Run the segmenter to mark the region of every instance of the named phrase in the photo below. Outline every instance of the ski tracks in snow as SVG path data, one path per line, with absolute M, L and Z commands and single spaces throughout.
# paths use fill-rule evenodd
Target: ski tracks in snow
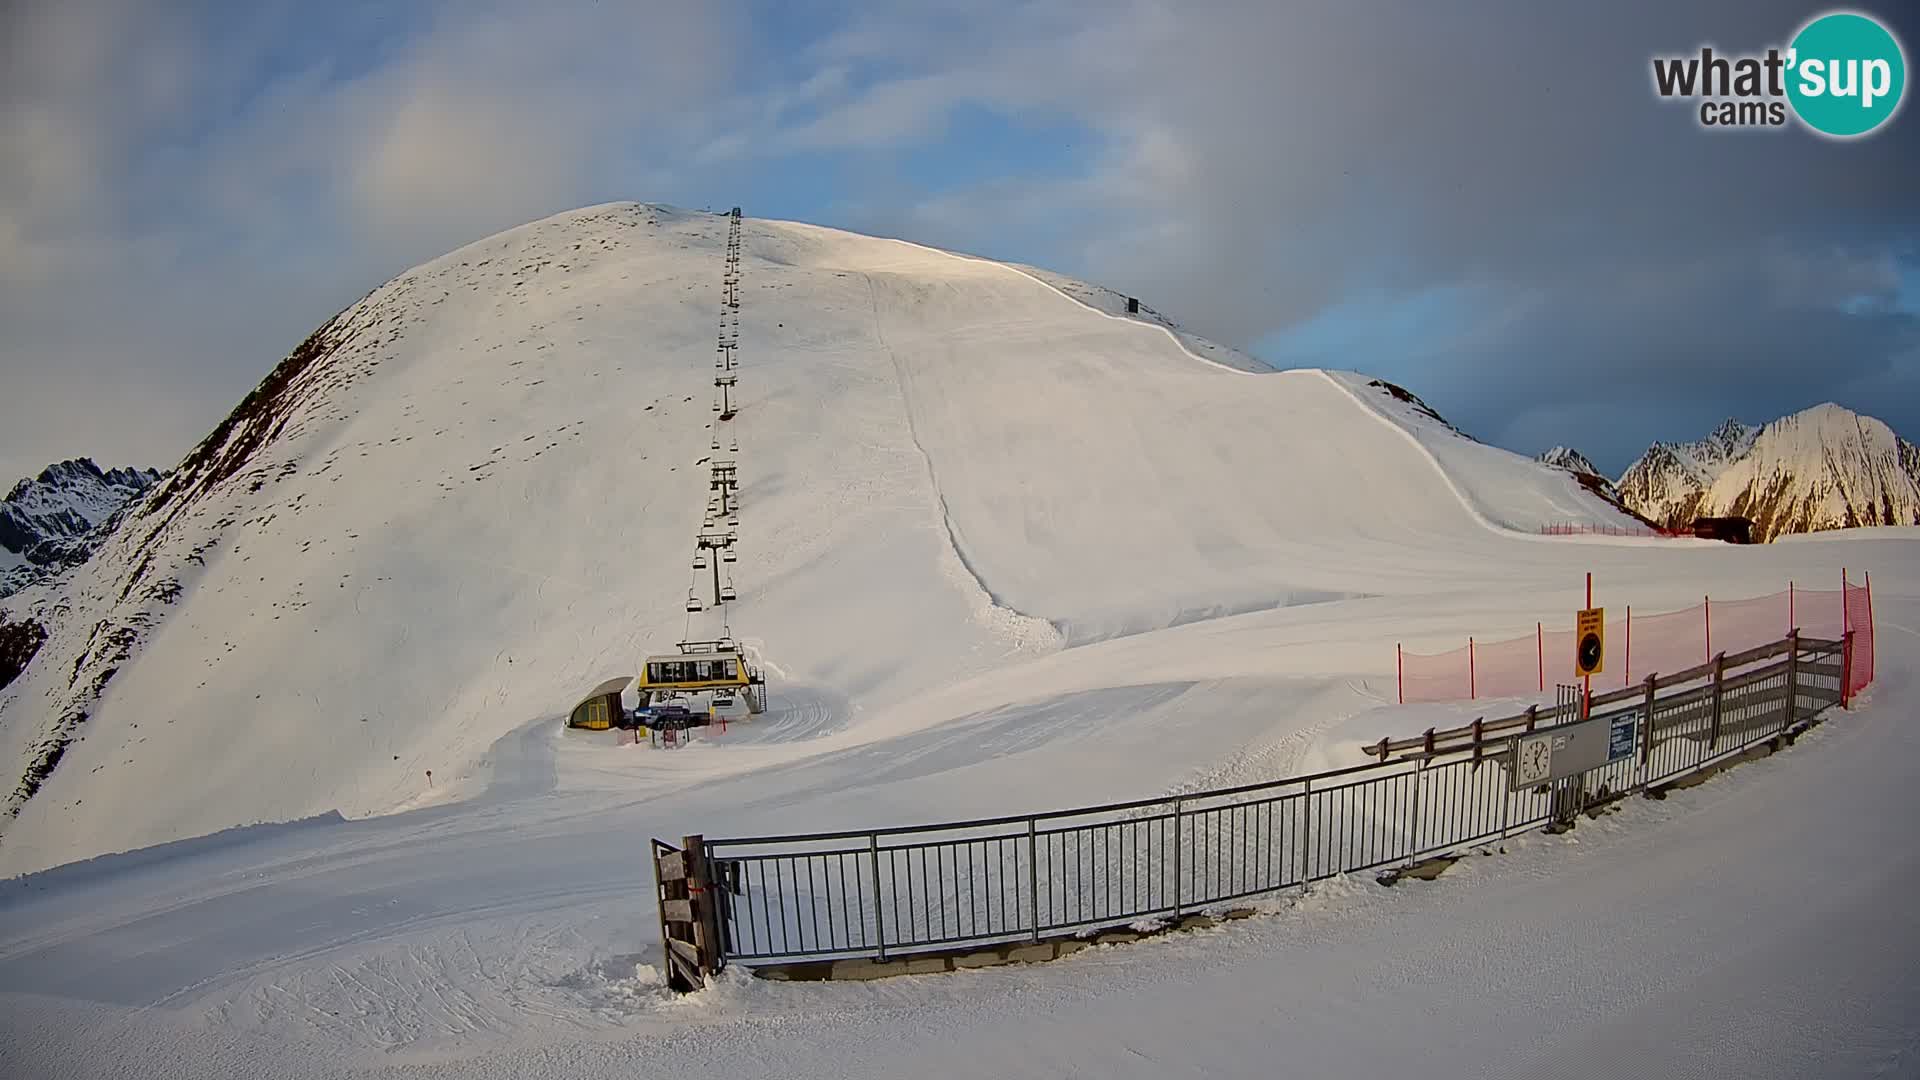
M 1271 781 L 1298 774 L 1303 758 L 1328 730 L 1334 729 L 1375 704 L 1345 680 L 1327 680 L 1320 689 L 1276 713 L 1276 723 L 1268 731 L 1212 765 L 1188 776 L 1167 791 L 1169 796 Z M 1307 726 L 1295 726 L 1290 720 L 1305 714 L 1321 718 Z M 1274 700 L 1285 702 L 1287 697 L 1278 694 Z M 1350 699 L 1344 706 L 1338 700 Z
M 915 418 L 911 376 L 886 337 L 877 291 L 870 273 L 860 273 L 868 289 L 876 340 L 888 357 L 892 367 L 910 437 L 922 463 L 947 541 L 944 547 L 952 561 L 943 560 L 942 571 L 971 598 L 974 617 L 1002 634 L 1014 653 L 1039 653 L 1057 651 L 1065 642 L 1058 628 L 1047 620 L 1026 614 L 1002 602 L 967 559 L 954 530 L 952 517 L 931 458 L 920 439 Z

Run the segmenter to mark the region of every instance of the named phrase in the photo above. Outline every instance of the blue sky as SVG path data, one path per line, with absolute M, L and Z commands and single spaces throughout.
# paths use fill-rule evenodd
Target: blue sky
M 1765 49 L 1816 10 L 1772 1 L 1574 5 L 995 0 L 878 6 L 850 3 L 168 3 L 26 0 L 0 11 L 0 476 L 83 453 L 111 463 L 171 464 L 313 326 L 387 277 L 471 239 L 573 206 L 629 198 L 806 220 L 1045 266 L 1137 294 L 1198 332 L 1282 363 L 1356 368 L 1404 383 L 1476 436 L 1526 453 L 1569 442 L 1615 472 L 1652 439 L 1696 437 L 1730 414 L 1757 422 L 1831 398 L 1920 436 L 1920 144 L 1911 108 L 1878 136 L 1842 145 L 1795 130 L 1712 135 L 1647 88 L 1650 56 L 1696 48 Z M 1879 12 L 1904 36 L 1903 8 Z

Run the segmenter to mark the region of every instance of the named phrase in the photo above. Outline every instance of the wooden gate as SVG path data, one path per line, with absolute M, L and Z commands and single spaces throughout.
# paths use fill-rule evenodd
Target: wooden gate
M 678 992 L 690 992 L 704 987 L 706 977 L 722 967 L 717 912 L 718 896 L 711 887 L 702 836 L 685 836 L 681 849 L 654 838 L 650 842 L 661 924 L 661 934 L 668 985 Z

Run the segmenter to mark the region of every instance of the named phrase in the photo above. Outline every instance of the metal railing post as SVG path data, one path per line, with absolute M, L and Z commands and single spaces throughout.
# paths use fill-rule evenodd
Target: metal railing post
M 1657 673 L 1649 673 L 1645 681 L 1644 714 L 1643 718 L 1644 732 L 1640 757 L 1644 772 L 1650 763 L 1650 755 L 1654 737 L 1654 723 L 1657 682 Z
M 1030 903 L 1033 921 L 1031 938 L 1036 942 L 1040 939 L 1041 927 L 1038 887 L 1036 823 L 1035 818 L 1029 817 L 1026 822 L 1027 827 Z
M 1173 828 L 1173 885 L 1172 908 L 1173 914 L 1177 917 L 1181 911 L 1182 881 L 1182 843 L 1183 801 L 1176 799 L 1174 803 Z
M 1790 631 L 1787 639 L 1788 649 L 1786 665 L 1786 700 L 1782 718 L 1781 735 L 1785 735 L 1794 723 L 1798 692 L 1798 668 L 1799 636 L 1797 627 Z
M 1503 783 L 1500 785 L 1501 795 L 1501 814 L 1500 835 L 1503 839 L 1508 833 L 1510 826 L 1510 809 L 1513 793 L 1510 789 L 1511 784 Z M 1517 768 L 1517 738 L 1509 738 L 1507 753 L 1509 770 Z
M 1713 678 L 1711 702 L 1711 725 L 1707 757 L 1716 752 L 1722 721 L 1722 711 L 1724 691 L 1724 667 L 1725 655 L 1723 651 L 1713 657 Z
M 877 952 L 877 959 L 884 961 L 886 957 L 886 949 L 883 913 L 881 902 L 880 875 L 878 856 L 877 833 L 868 833 L 871 874 L 871 890 L 873 899 Z
M 1409 853 L 1407 857 L 1409 864 L 1416 860 L 1420 850 L 1420 819 L 1422 782 L 1426 760 L 1421 758 L 1416 764 L 1410 810 L 1411 824 Z
M 1842 645 L 1842 661 L 1841 684 L 1839 692 L 1839 702 L 1843 710 L 1850 709 L 1854 635 L 1855 631 L 1850 629 L 1843 632 Z M 1845 595 L 1843 590 L 1842 601 L 1844 607 Z
M 1304 845 L 1304 854 L 1302 862 L 1302 876 L 1301 883 L 1303 887 L 1312 880 L 1312 862 L 1315 846 L 1313 841 L 1311 808 L 1312 804 L 1312 786 L 1311 779 L 1306 779 L 1304 783 L 1302 841 Z

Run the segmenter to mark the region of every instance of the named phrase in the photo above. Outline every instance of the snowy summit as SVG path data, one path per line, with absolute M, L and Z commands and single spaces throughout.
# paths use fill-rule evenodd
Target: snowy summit
M 53 464 L 36 476 L 20 480 L 0 503 L 0 596 L 5 596 L 45 573 L 82 562 L 94 546 L 85 539 L 123 507 L 158 481 L 161 474 L 153 469 L 117 468 L 103 471 L 88 457 Z
M 1766 540 L 1789 534 L 1859 526 L 1920 524 L 1920 451 L 1881 421 L 1827 402 L 1755 428 L 1730 419 L 1703 440 L 1680 444 L 1656 443 L 1621 476 L 1618 486 L 1630 508 L 1668 527 L 1684 528 L 1699 516 L 1741 516 L 1754 520 L 1754 539 Z
M 1216 616 L 1440 584 L 1428 575 L 1380 574 L 1413 548 L 1461 549 L 1552 522 L 1631 523 L 1563 472 L 1461 437 L 1408 392 L 1358 375 L 1313 370 L 1278 372 L 1127 307 L 1110 291 L 993 262 L 804 224 L 748 219 L 744 227 L 737 438 L 743 512 L 731 626 L 684 611 L 716 420 L 711 404 L 725 218 L 624 202 L 566 213 L 485 239 L 397 276 L 319 328 L 159 485 L 80 572 L 0 604 L 0 621 L 39 626 L 46 641 L 0 698 L 0 732 L 17 784 L 0 859 L 11 872 L 256 821 L 386 811 L 425 797 L 454 798 L 486 783 L 489 746 L 677 640 L 735 633 L 760 655 L 815 735 L 858 726 L 861 715 L 904 721 L 933 689 L 1029 656 Z

